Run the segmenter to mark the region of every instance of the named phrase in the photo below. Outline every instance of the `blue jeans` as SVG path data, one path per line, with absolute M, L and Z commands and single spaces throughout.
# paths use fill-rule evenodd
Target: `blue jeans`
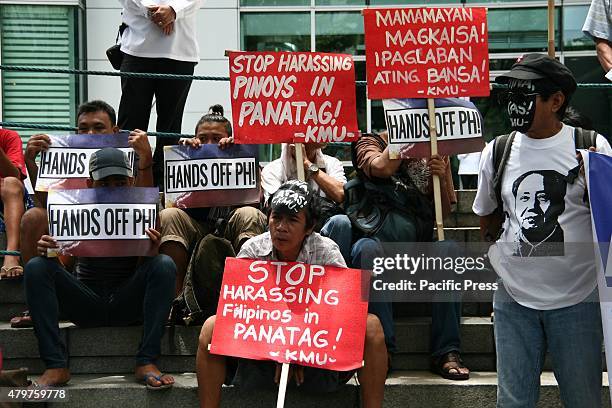
M 460 328 L 461 302 L 447 302 L 432 302 L 431 351 L 432 357 L 439 357 L 451 351 L 460 351 Z M 386 256 L 382 246 L 378 240 L 370 238 L 360 238 L 353 246 L 351 252 L 351 267 L 369 270 L 373 269 L 373 258 Z M 385 336 L 388 352 L 393 353 L 397 351 L 394 327 L 392 302 L 369 302 L 369 312 L 377 316 L 381 322 Z M 434 244 L 439 248 L 440 256 L 450 256 L 456 251 L 452 241 L 442 241 Z
M 24 283 L 27 303 L 31 314 L 38 343 L 40 356 L 47 368 L 68 368 L 66 346 L 59 330 L 58 322 L 60 313 L 79 326 L 89 327 L 104 326 L 121 326 L 143 322 L 143 336 L 136 358 L 136 365 L 153 364 L 161 352 L 161 340 L 164 324 L 167 320 L 175 289 L 176 267 L 171 258 L 165 255 L 159 255 L 146 259 L 127 281 L 117 288 L 112 289 L 87 285 L 65 270 L 58 262 L 41 257 L 34 258 L 27 263 L 24 276 Z M 95 348 L 96 344 L 90 346 Z
M 379 241 L 371 238 L 360 238 L 353 246 L 351 250 L 351 262 L 349 266 L 358 269 L 373 270 L 373 259 L 377 257 L 384 257 L 385 255 L 382 247 Z M 392 303 L 390 302 L 370 302 L 368 306 L 368 312 L 377 316 L 381 323 L 385 337 L 385 342 L 389 353 L 394 353 L 397 351 L 394 328 Z
M 596 291 L 585 301 L 573 306 L 551 310 L 537 310 L 522 306 L 513 300 L 499 281 L 499 286 L 494 296 L 494 322 L 498 377 L 497 408 L 528 408 L 535 407 L 539 397 L 540 385 L 540 377 L 543 367 L 546 350 L 550 352 L 553 363 L 553 371 L 560 388 L 561 399 L 565 408 L 592 408 L 601 407 L 602 366 L 602 330 L 599 304 L 597 300 Z
M 352 239 L 352 228 L 350 219 L 345 214 L 339 214 L 330 217 L 321 229 L 321 235 L 332 239 L 339 247 L 341 253 L 347 264 L 350 262 L 350 255 Z

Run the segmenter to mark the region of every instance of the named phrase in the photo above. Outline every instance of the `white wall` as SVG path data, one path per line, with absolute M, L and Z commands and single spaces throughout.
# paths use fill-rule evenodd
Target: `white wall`
M 194 75 L 211 76 L 228 76 L 228 61 L 224 54 L 225 50 L 238 50 L 240 46 L 238 0 L 202 0 L 202 4 L 198 17 L 198 40 L 200 51 L 200 62 L 196 66 Z M 106 58 L 105 51 L 114 42 L 121 19 L 121 7 L 117 0 L 87 0 L 86 23 L 87 68 L 91 70 L 114 71 Z M 186 105 L 182 125 L 182 132 L 192 134 L 198 119 L 207 111 L 209 106 L 216 103 L 222 104 L 226 111 L 226 115 L 231 121 L 229 82 L 207 81 L 193 81 Z M 121 91 L 119 77 L 95 76 L 87 76 L 88 91 L 87 100 L 102 99 L 118 109 Z M 149 128 L 150 132 L 155 130 L 156 115 L 153 107 Z

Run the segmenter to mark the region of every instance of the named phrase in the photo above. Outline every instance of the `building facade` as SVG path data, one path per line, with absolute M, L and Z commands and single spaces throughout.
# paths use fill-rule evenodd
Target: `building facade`
M 488 6 L 489 45 L 491 78 L 509 69 L 516 58 L 526 52 L 547 52 L 547 0 L 510 0 L 485 2 L 452 0 L 278 0 L 203 0 L 198 19 L 198 35 L 201 59 L 195 70 L 195 75 L 228 76 L 228 64 L 224 50 L 277 51 L 314 51 L 348 53 L 354 56 L 356 68 L 356 80 L 365 81 L 365 53 L 363 19 L 360 12 L 364 7 L 433 5 L 440 6 Z M 0 63 L 5 65 L 57 66 L 102 71 L 113 71 L 104 51 L 114 43 L 121 20 L 121 7 L 115 0 L 0 0 Z M 118 77 L 98 76 L 81 76 L 2 71 L 0 85 L 0 113 L 3 120 L 70 125 L 75 122 L 74 113 L 79 103 L 91 99 L 104 99 L 117 108 L 120 96 L 120 82 Z M 589 0 L 557 0 L 555 11 L 555 34 L 557 55 L 574 73 L 579 83 L 604 83 L 604 73 L 597 60 L 593 41 L 582 34 L 581 29 L 590 4 Z M 195 124 L 211 104 L 220 103 L 226 108 L 227 116 L 231 116 L 228 82 L 208 81 L 194 81 L 189 95 L 183 120 L 183 133 L 193 133 Z M 609 136 L 612 130 L 612 89 L 582 89 L 577 90 L 572 105 L 592 120 L 596 129 Z M 485 119 L 485 135 L 488 140 L 508 130 L 508 124 L 497 98 L 499 91 L 494 89 L 490 98 L 474 98 Z M 363 131 L 385 128 L 381 101 L 368 101 L 366 86 L 356 85 L 359 127 Z M 278 147 L 262 147 L 262 161 L 270 160 L 278 154 Z M 351 160 L 346 147 L 340 147 L 333 153 L 343 160 Z M 151 115 L 150 130 L 154 129 L 155 115 Z M 33 131 L 21 131 L 25 138 Z

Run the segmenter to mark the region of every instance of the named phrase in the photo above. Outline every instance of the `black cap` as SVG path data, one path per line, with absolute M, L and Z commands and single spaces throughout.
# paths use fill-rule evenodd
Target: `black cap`
M 127 155 L 119 149 L 111 147 L 106 147 L 93 153 L 90 159 L 89 168 L 90 177 L 94 180 L 97 181 L 109 176 L 123 176 L 132 177 L 132 170 Z
M 509 72 L 499 76 L 494 80 L 498 83 L 506 83 L 511 79 L 528 80 L 547 79 L 556 85 L 565 95 L 569 95 L 573 94 L 577 86 L 576 81 L 571 71 L 564 65 L 555 59 L 544 54 L 534 53 L 524 55 L 518 59 Z
M 281 185 L 271 198 L 270 205 L 271 211 L 285 213 L 298 213 L 303 209 L 307 207 L 310 201 L 310 191 L 306 182 L 295 180 L 291 180 Z

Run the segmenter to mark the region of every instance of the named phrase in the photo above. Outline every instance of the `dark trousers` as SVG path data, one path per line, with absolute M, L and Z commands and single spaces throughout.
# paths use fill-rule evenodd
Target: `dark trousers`
M 135 129 L 148 130 L 148 126 L 153 98 L 155 96 L 157 116 L 156 132 L 181 133 L 183 112 L 192 80 L 184 80 L 133 78 L 121 77 L 122 92 L 118 116 L 118 126 L 122 129 L 134 130 Z M 137 72 L 170 74 L 193 75 L 195 63 L 162 58 L 147 58 L 137 57 L 125 54 L 120 70 L 122 72 Z M 154 154 L 154 163 L 153 172 L 156 185 L 163 185 L 163 146 L 177 144 L 178 138 L 158 137 Z
M 64 368 L 68 366 L 66 346 L 60 334 L 58 323 L 60 314 L 81 327 L 122 326 L 143 322 L 143 337 L 136 356 L 136 365 L 153 364 L 161 353 L 161 339 L 163 332 L 163 326 L 168 317 L 170 306 L 174 296 L 176 267 L 171 258 L 165 255 L 159 255 L 147 259 L 136 270 L 132 276 L 118 288 L 109 288 L 87 285 L 68 272 L 56 261 L 41 257 L 32 258 L 25 267 L 24 283 L 27 303 L 31 314 L 38 343 L 40 356 L 47 368 Z M 94 349 L 97 344 L 90 344 Z
M 437 357 L 452 351 L 460 351 L 460 328 L 461 306 L 460 301 L 452 302 L 432 302 L 431 351 L 432 356 Z M 353 246 L 351 252 L 351 266 L 358 269 L 373 270 L 373 258 L 389 256 L 384 251 L 380 241 L 370 238 L 360 238 Z M 377 316 L 381 322 L 388 351 L 392 353 L 397 352 L 393 314 L 392 301 L 387 302 L 369 302 L 369 312 Z M 441 257 L 450 256 L 456 251 L 451 241 L 436 242 Z

